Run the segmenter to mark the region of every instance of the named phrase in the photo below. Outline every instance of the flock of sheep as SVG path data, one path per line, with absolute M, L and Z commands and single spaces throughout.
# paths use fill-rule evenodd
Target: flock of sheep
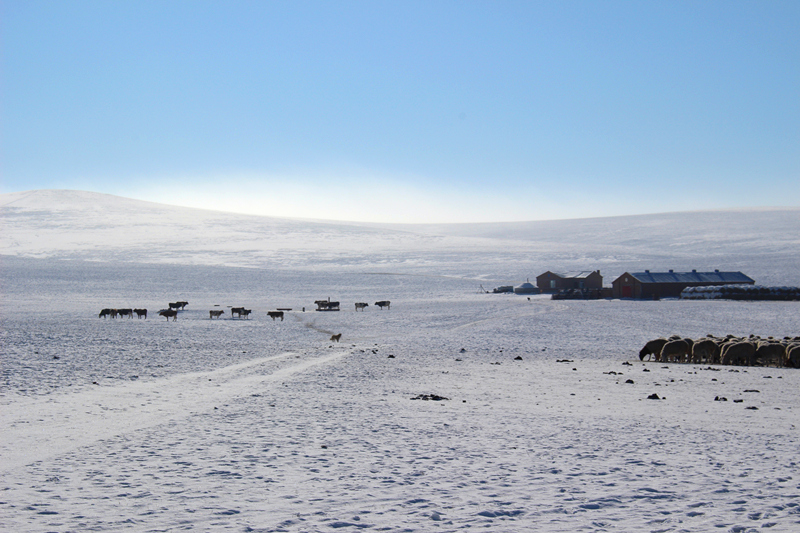
M 749 337 L 736 337 L 732 335 L 717 337 L 711 335 L 695 340 L 674 335 L 670 337 L 651 340 L 639 352 L 640 360 L 652 360 L 664 362 L 758 366 L 770 366 L 800 368 L 800 337 L 784 337 L 783 339 L 763 338 L 753 335 Z

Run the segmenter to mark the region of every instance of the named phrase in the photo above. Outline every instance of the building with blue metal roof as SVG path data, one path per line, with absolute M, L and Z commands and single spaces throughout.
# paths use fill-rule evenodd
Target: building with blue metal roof
M 642 272 L 626 272 L 612 282 L 612 297 L 619 298 L 655 299 L 665 297 L 679 297 L 682 290 L 688 287 L 701 286 L 744 285 L 753 285 L 756 281 L 741 272 L 722 272 L 718 270 L 711 272 L 699 272 L 695 270 L 688 272 L 675 272 L 671 269 L 667 272 L 653 272 L 646 270 Z

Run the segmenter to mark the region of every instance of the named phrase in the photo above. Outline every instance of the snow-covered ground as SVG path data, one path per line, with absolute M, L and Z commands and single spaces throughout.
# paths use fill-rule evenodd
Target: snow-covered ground
M 687 268 L 741 270 L 763 285 L 800 285 L 800 209 L 678 214 L 545 223 L 447 226 L 384 226 L 270 219 L 175 208 L 88 193 L 41 191 L 1 196 L 0 260 L 2 377 L 0 435 L 0 529 L 7 531 L 461 531 L 800 531 L 800 370 L 641 363 L 636 354 L 647 339 L 670 334 L 800 335 L 799 302 L 566 300 L 478 293 L 479 288 L 524 281 L 548 270 L 601 269 L 608 282 L 626 270 Z M 147 320 L 97 318 L 101 307 L 144 307 L 150 312 Z M 176 299 L 190 302 L 175 322 L 153 315 Z M 343 304 L 340 312 L 315 312 L 313 301 L 330 298 Z M 253 308 L 250 320 L 230 319 L 229 306 Z M 272 321 L 266 313 L 279 307 L 292 308 L 283 321 Z M 207 316 L 213 308 L 227 311 L 220 321 Z M 392 300 L 391 310 L 374 307 L 376 300 Z M 367 310 L 355 312 L 354 302 L 369 302 Z M 442 400 L 413 399 L 437 394 Z

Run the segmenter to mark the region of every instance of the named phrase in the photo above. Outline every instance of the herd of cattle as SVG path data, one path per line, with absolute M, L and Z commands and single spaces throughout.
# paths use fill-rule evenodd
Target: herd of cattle
M 135 313 L 138 318 L 147 318 L 148 309 L 137 309 L 127 308 L 121 309 L 103 308 L 99 314 L 99 318 L 120 318 L 125 317 L 132 318 Z M 171 317 L 176 322 L 179 309 L 183 311 L 189 302 L 183 301 L 168 303 L 168 308 L 162 309 L 158 312 L 159 316 L 165 317 L 168 322 Z M 333 302 L 329 300 L 316 300 L 317 311 L 338 311 L 341 304 L 337 301 Z M 242 307 L 230 307 L 231 318 L 248 318 L 253 310 Z M 274 321 L 279 318 L 282 322 L 284 318 L 284 311 L 290 311 L 290 308 L 284 308 L 277 311 L 268 311 L 268 315 Z M 221 318 L 225 310 L 209 310 L 209 319 Z M 390 300 L 374 302 L 381 309 L 385 308 L 390 309 Z M 358 301 L 355 305 L 356 311 L 365 309 L 370 304 Z
M 336 301 L 332 301 L 328 300 L 317 300 L 314 302 L 317 307 L 317 311 L 340 311 L 340 302 Z M 382 310 L 385 306 L 389 310 L 391 302 L 387 300 L 379 301 L 374 304 Z M 365 302 L 355 302 L 355 311 L 363 310 L 370 305 Z
M 140 320 L 142 318 L 147 319 L 148 310 L 143 308 L 138 308 L 134 309 L 128 308 L 103 308 L 99 314 L 99 318 L 121 318 L 125 317 L 132 318 L 135 313 Z M 173 321 L 177 319 L 178 310 L 184 310 L 189 303 L 186 301 L 173 302 L 168 304 L 168 308 L 162 309 L 158 312 L 158 316 L 164 316 L 166 319 L 173 318 Z
M 677 336 L 651 340 L 639 352 L 640 361 L 652 360 L 663 362 L 757 366 L 770 366 L 800 368 L 800 337 L 784 337 L 783 339 L 763 338 L 753 335 L 749 337 L 737 337 L 730 335 L 723 337 L 708 336 L 696 340 Z
M 230 311 L 231 315 L 231 318 L 244 318 L 249 319 L 249 316 L 253 310 L 242 307 L 231 307 Z M 225 310 L 209 310 L 209 319 L 220 318 L 224 314 Z M 270 312 L 270 316 L 272 315 Z M 281 315 L 282 318 L 282 312 Z
M 99 314 L 99 318 L 104 318 L 111 317 L 109 318 L 125 317 L 132 318 L 133 314 L 136 314 L 138 318 L 147 318 L 147 309 L 133 309 L 129 308 L 117 309 L 103 308 Z

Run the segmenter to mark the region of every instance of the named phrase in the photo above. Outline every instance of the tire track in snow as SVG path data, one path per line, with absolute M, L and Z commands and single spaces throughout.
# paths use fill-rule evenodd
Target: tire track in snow
M 326 364 L 349 354 L 348 350 L 337 351 L 297 362 L 298 355 L 291 352 L 254 360 L 212 371 L 185 374 L 152 381 L 136 382 L 110 387 L 100 386 L 66 394 L 54 394 L 45 398 L 22 397 L 9 401 L 7 397 L 0 413 L 0 444 L 1 472 L 5 472 L 106 439 L 212 410 L 218 405 L 234 398 L 247 395 L 267 384 L 282 381 L 318 365 Z

